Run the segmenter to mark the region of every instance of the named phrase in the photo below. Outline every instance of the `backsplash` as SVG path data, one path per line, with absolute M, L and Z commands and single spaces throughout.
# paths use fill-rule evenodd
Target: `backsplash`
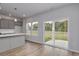
M 21 33 L 22 31 L 22 26 L 15 26 L 14 32 L 17 33 Z
M 22 27 L 20 26 L 15 26 L 15 29 L 0 29 L 0 33 L 21 33 L 22 31 Z
M 15 32 L 14 29 L 0 29 L 0 33 L 14 33 Z

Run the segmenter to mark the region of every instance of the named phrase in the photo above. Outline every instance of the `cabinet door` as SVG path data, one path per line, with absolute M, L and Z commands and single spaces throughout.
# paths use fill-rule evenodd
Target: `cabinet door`
M 11 49 L 18 47 L 19 47 L 25 44 L 25 41 L 24 36 L 15 36 L 11 38 L 11 43 L 10 41 L 11 45 Z
M 0 38 L 0 52 L 3 52 L 9 50 L 10 48 L 9 38 Z
M 14 20 L 9 20 L 8 23 L 8 28 L 10 29 L 14 29 L 15 23 L 14 25 Z
M 25 41 L 24 36 L 17 36 L 15 41 L 16 47 L 19 47 L 25 44 Z
M 5 19 L 1 20 L 1 29 L 8 29 L 8 20 L 3 20 Z

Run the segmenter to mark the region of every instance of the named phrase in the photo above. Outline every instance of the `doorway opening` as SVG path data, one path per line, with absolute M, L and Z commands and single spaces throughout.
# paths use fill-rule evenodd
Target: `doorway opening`
M 45 44 L 51 45 L 62 48 L 68 49 L 68 20 L 67 19 L 63 19 L 65 20 L 55 21 L 56 22 L 48 21 L 44 22 L 44 29 L 45 27 L 44 32 L 44 38 Z
M 53 22 L 51 21 L 48 21 L 44 22 L 44 39 L 45 43 L 50 45 L 54 44 L 54 40 L 53 29 Z M 52 43 L 53 44 L 50 43 L 51 41 Z

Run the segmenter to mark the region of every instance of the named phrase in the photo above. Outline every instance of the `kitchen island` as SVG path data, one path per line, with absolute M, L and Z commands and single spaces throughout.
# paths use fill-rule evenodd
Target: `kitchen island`
M 0 35 L 0 52 L 2 52 L 15 48 L 22 46 L 25 44 L 25 33 L 14 33 L 12 34 L 4 34 Z

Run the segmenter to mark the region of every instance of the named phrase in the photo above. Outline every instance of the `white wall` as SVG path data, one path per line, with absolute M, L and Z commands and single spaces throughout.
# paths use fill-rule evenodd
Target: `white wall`
M 69 26 L 68 24 L 69 28 L 68 31 L 69 35 L 68 33 L 69 38 L 68 36 L 69 44 L 69 49 L 74 50 L 75 50 L 79 51 L 79 26 L 78 28 L 79 22 L 79 4 L 75 4 L 73 5 L 67 6 L 54 10 L 48 12 L 44 14 L 39 15 L 32 18 L 27 19 L 26 23 L 27 22 L 31 22 L 37 20 L 35 21 L 39 21 L 39 33 L 38 37 L 30 37 L 32 38 L 27 40 L 29 40 L 41 42 L 43 42 L 43 22 L 47 20 L 51 20 L 54 21 L 63 19 L 65 17 L 69 19 Z
M 34 42 L 43 43 L 43 38 L 42 40 L 43 36 L 43 32 L 41 32 L 43 27 L 42 23 L 43 25 L 42 20 L 41 22 L 39 18 L 30 18 L 25 22 L 27 23 L 32 22 L 30 23 L 34 22 L 38 22 L 38 35 L 34 36 L 30 35 L 31 36 L 27 35 L 26 36 L 26 40 L 29 40 Z M 26 27 L 25 25 L 27 24 L 24 25 L 25 27 L 23 28 L 26 29 Z M 24 21 L 25 21 L 25 20 L 24 19 Z M 25 31 L 26 30 L 24 30 L 24 31 Z

